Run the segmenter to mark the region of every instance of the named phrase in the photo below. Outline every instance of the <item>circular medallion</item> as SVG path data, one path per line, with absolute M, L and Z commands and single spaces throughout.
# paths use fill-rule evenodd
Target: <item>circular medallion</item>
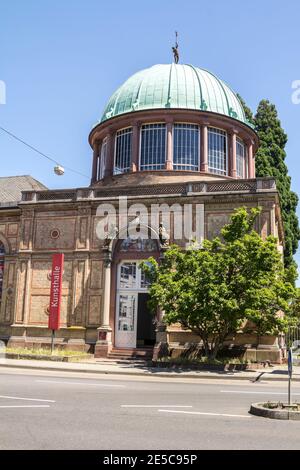
M 58 239 L 60 236 L 60 231 L 57 229 L 53 229 L 52 231 L 51 229 L 50 236 L 53 239 Z

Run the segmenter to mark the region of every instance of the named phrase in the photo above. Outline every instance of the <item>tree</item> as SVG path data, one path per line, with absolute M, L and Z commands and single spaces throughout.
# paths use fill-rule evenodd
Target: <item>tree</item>
M 299 323 L 300 315 L 300 287 L 296 288 L 296 294 L 291 306 L 291 312 L 294 317 L 295 317 L 297 325 Z
M 174 244 L 167 250 L 163 262 L 159 265 L 153 257 L 140 266 L 151 282 L 150 291 L 150 307 L 154 313 L 159 306 L 164 312 L 164 323 L 169 324 L 179 323 L 183 328 L 192 330 L 202 340 L 206 356 L 214 359 L 228 336 L 236 333 L 247 319 L 256 322 L 258 334 L 273 333 L 283 331 L 287 322 L 287 316 L 281 317 L 276 313 L 281 310 L 288 313 L 290 300 L 294 294 L 294 270 L 285 271 L 277 245 L 276 239 L 270 235 L 265 241 L 252 228 L 259 209 L 252 209 L 249 214 L 245 208 L 240 208 L 232 215 L 230 223 L 221 230 L 222 240 L 217 237 L 211 241 L 205 240 L 200 250 L 193 247 L 184 251 Z
M 291 190 L 291 181 L 285 161 L 286 155 L 285 150 L 285 146 L 287 142 L 287 136 L 281 126 L 275 106 L 267 100 L 262 100 L 259 104 L 255 118 L 255 127 L 260 140 L 260 145 L 256 157 L 256 176 L 274 176 L 279 194 L 285 234 L 285 242 L 284 257 L 286 266 L 290 266 L 293 261 L 293 256 L 296 252 L 300 235 L 299 223 L 296 213 L 298 198 L 297 194 Z
M 279 194 L 285 237 L 284 261 L 286 266 L 294 265 L 293 256 L 297 250 L 300 237 L 300 232 L 298 219 L 296 213 L 298 198 L 297 194 L 291 190 L 291 181 L 285 161 L 286 155 L 285 150 L 285 146 L 287 142 L 287 136 L 281 126 L 275 105 L 266 100 L 261 100 L 254 118 L 251 109 L 245 103 L 243 99 L 238 95 L 245 112 L 246 117 L 249 122 L 253 124 L 260 140 L 260 144 L 256 156 L 256 177 L 272 176 L 275 178 L 277 187 Z
M 243 107 L 245 114 L 246 118 L 251 125 L 255 126 L 255 120 L 253 114 L 251 110 L 246 104 L 242 97 L 238 94 L 237 95 L 237 96 L 241 103 Z

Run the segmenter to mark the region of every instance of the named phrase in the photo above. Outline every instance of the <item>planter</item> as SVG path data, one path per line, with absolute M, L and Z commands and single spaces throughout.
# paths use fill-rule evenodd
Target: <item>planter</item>
M 16 359 L 20 360 L 24 359 L 31 360 L 43 360 L 47 361 L 64 362 L 77 362 L 83 360 L 90 359 L 90 355 L 83 356 L 83 355 L 66 356 L 50 355 L 42 355 L 28 354 L 10 353 L 6 353 L 5 358 L 10 359 Z
M 217 371 L 236 371 L 253 370 L 257 369 L 258 365 L 256 364 L 235 364 L 231 363 L 225 364 L 212 364 L 202 363 L 178 364 L 170 362 L 158 361 L 152 361 L 152 366 L 159 368 L 168 368 L 174 370 L 182 369 L 189 370 L 194 370 Z
M 249 413 L 258 416 L 272 419 L 291 420 L 300 420 L 300 412 L 292 408 L 296 406 L 299 410 L 299 406 L 296 404 L 288 405 L 283 403 L 283 408 L 277 407 L 278 403 L 255 403 L 251 405 Z M 270 406 L 274 405 L 274 408 L 267 407 L 267 405 Z

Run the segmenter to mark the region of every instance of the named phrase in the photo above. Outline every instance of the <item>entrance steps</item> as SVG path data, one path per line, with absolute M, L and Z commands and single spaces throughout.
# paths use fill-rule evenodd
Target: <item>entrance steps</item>
M 113 348 L 108 355 L 108 359 L 115 360 L 142 360 L 147 361 L 152 359 L 153 351 L 153 347 L 145 347 L 141 348 Z

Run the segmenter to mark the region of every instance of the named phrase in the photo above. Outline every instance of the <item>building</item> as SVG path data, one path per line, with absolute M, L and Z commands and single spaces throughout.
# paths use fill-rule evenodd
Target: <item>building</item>
M 110 98 L 101 119 L 90 132 L 89 142 L 93 151 L 91 186 L 77 189 L 49 190 L 38 184 L 22 188 L 22 196 L 17 193 L 7 205 L 7 191 L 2 194 L 0 182 L 0 263 L 3 280 L 0 321 L 0 337 L 12 345 L 41 345 L 49 341 L 50 333 L 47 326 L 52 253 L 65 253 L 62 299 L 62 324 L 56 341 L 70 349 L 94 347 L 96 356 L 112 356 L 117 349 L 148 351 L 156 344 L 167 341 L 174 350 L 180 350 L 187 344 L 198 340 L 189 332 L 183 331 L 176 325 L 164 329 L 160 311 L 154 323 L 147 309 L 147 284 L 138 267 L 139 261 L 151 255 L 159 259 L 171 241 L 184 247 L 191 239 L 190 232 L 185 233 L 184 218 L 177 219 L 176 208 L 190 207 L 189 221 L 199 240 L 217 235 L 236 207 L 263 207 L 256 228 L 263 238 L 271 233 L 277 237 L 280 250 L 284 242 L 278 196 L 274 178 L 255 178 L 255 154 L 258 147 L 258 137 L 246 117 L 241 103 L 229 86 L 208 71 L 190 65 L 165 64 L 153 66 L 130 77 Z M 228 343 L 241 344 L 248 348 L 248 357 L 279 359 L 279 352 L 276 337 L 262 337 L 258 353 L 250 350 L 257 340 L 250 335 L 241 334 L 234 338 L 229 338 Z M 155 208 L 155 218 L 149 217 Z

